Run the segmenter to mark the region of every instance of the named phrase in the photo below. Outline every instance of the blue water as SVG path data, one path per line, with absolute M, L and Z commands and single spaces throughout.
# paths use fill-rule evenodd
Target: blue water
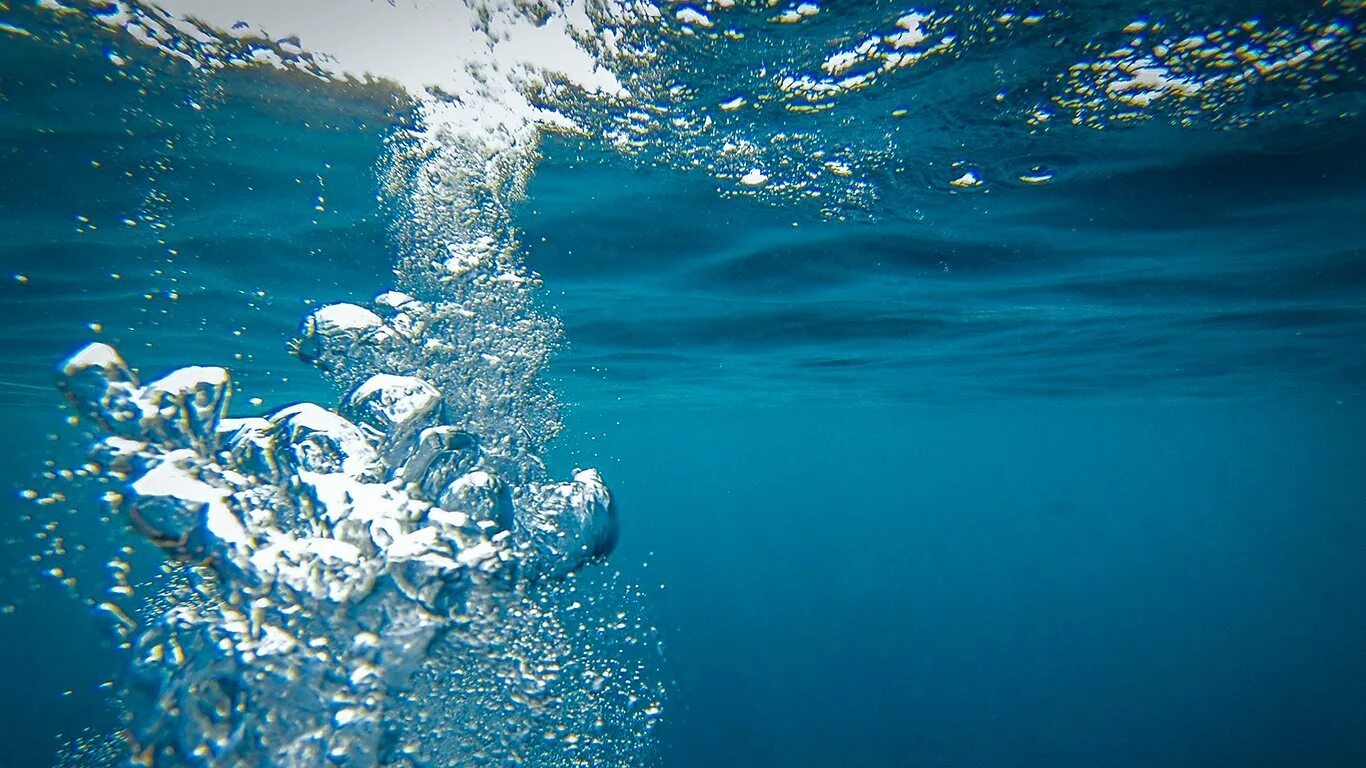
M 549 373 L 570 411 L 547 462 L 562 476 L 575 466 L 600 466 L 616 494 L 623 534 L 608 566 L 643 587 L 647 619 L 657 625 L 669 698 L 652 750 L 659 766 L 1366 766 L 1366 451 L 1366 156 L 1358 70 L 1247 127 L 1159 119 L 1034 135 L 1006 130 L 985 115 L 1000 62 L 1040 55 L 1023 46 L 963 60 L 857 102 L 870 113 L 911 92 L 929 105 L 894 128 L 901 154 L 878 171 L 877 196 L 832 216 L 826 201 L 747 198 L 659 153 L 625 157 L 590 139 L 551 136 L 513 221 L 567 339 Z M 138 542 L 135 533 L 99 522 L 98 488 L 48 509 L 19 498 L 47 467 L 78 466 L 83 448 L 52 385 L 55 364 L 91 338 L 117 345 L 146 374 L 195 363 L 230 366 L 238 385 L 235 406 L 253 414 L 303 399 L 334 403 L 336 392 L 285 348 L 301 317 L 322 302 L 365 301 L 393 281 L 389 229 L 399 212 L 377 204 L 376 163 L 391 132 L 410 118 L 393 94 L 240 70 L 205 79 L 150 51 L 118 69 L 105 57 L 114 37 L 73 26 L 65 39 L 0 35 L 0 384 L 3 541 L 0 545 L 0 709 L 6 766 L 50 766 L 73 737 L 113 732 L 119 721 L 103 687 L 123 666 L 102 616 L 29 557 L 51 546 L 36 533 L 57 518 L 72 554 L 63 569 L 98 593 L 109 551 Z M 990 172 L 1046 165 L 1051 183 L 952 190 L 938 168 L 966 157 Z M 884 127 L 825 113 L 824 136 L 882 143 Z M 1263 4 L 1266 16 L 1320 13 L 1316 3 Z M 41 30 L 41 18 L 0 4 L 0 19 Z M 138 567 L 155 570 L 159 553 L 138 550 Z M 1217 17 L 1228 4 L 1208 3 L 1193 11 Z M 699 43 L 696 66 L 718 66 Z

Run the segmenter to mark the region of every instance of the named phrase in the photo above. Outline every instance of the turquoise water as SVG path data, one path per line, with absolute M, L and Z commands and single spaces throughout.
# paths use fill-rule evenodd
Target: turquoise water
M 1360 611 L 1365 537 L 1366 283 L 1359 15 L 1350 4 L 1206 2 L 1177 10 L 1112 3 L 1048 9 L 1032 24 L 990 21 L 1032 9 L 956 9 L 957 48 L 805 114 L 760 98 L 778 71 L 895 25 L 905 7 L 828 3 L 801 25 L 771 24 L 772 8 L 708 9 L 746 39 L 739 49 L 707 34 L 659 33 L 660 57 L 640 79 L 688 86 L 671 115 L 747 94 L 752 105 L 710 111 L 716 133 L 650 134 L 628 153 L 597 136 L 546 135 L 525 193 L 506 200 L 526 267 L 540 276 L 537 305 L 564 328 L 544 375 L 563 407 L 564 430 L 542 453 L 553 478 L 598 466 L 612 489 L 621 530 L 615 552 L 568 582 L 591 610 L 646 628 L 624 640 L 598 642 L 616 619 L 565 620 L 566 665 L 610 657 L 632 683 L 568 685 L 563 699 L 605 718 L 599 751 L 534 737 L 524 763 L 689 766 L 1366 765 L 1366 620 Z M 158 569 L 185 553 L 165 552 L 99 501 L 109 479 L 43 477 L 82 464 L 93 433 L 54 388 L 56 366 L 90 340 L 114 345 L 147 380 L 190 364 L 231 368 L 234 415 L 261 415 L 298 401 L 336 404 L 339 384 L 290 354 L 302 318 L 327 303 L 360 303 L 407 280 L 402 222 L 417 217 L 385 184 L 393 137 L 416 124 L 411 101 L 386 84 L 341 85 L 255 67 L 206 74 L 83 18 L 0 3 L 0 43 L 1 406 L 5 414 L 0 654 L 10 668 L 0 701 L 10 765 L 118 765 L 110 736 L 123 727 L 130 653 L 104 610 L 112 557 L 129 561 L 141 596 L 172 589 Z M 1140 33 L 1117 31 L 1137 18 L 1165 18 L 1174 30 L 1236 28 L 1244 18 L 1295 29 L 1338 23 L 1343 43 L 1291 76 L 1157 97 L 1151 106 L 1085 107 L 1070 121 L 1071 64 Z M 471 656 L 434 653 L 393 728 L 413 727 L 415 715 L 502 706 L 439 674 L 483 670 Z M 661 717 L 640 728 L 644 704 L 618 707 L 613 697 L 663 689 Z M 718 146 L 739 136 L 766 148 L 732 166 Z M 430 764 L 514 764 L 453 749 Z M 528 730 L 570 722 L 553 705 L 527 716 Z M 796 185 L 833 157 L 853 169 Z M 612 120 L 584 107 L 589 133 L 611 134 Z M 736 179 L 761 165 L 773 180 L 753 187 Z M 572 617 L 556 588 L 547 616 Z M 1029 122 L 1042 103 L 1058 116 Z M 969 170 L 982 184 L 951 185 Z

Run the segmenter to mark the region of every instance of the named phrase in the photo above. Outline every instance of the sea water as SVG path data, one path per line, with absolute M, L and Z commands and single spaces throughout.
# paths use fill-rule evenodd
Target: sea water
M 311 765 L 1356 765 L 1366 760 L 1363 641 L 1363 319 L 1360 11 L 1353 3 L 953 5 L 865 3 L 182 2 L 10 3 L 0 7 L 4 264 L 5 564 L 0 571 L 7 765 Z

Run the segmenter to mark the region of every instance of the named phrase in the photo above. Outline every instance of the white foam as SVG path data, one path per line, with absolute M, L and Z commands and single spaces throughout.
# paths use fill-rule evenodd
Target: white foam
M 362 330 L 379 327 L 383 324 L 383 320 L 373 312 L 357 305 L 341 303 L 328 305 L 315 312 L 314 316 L 318 321 L 340 329 L 353 329 Z
M 978 177 L 974 171 L 967 171 L 960 176 L 949 182 L 950 185 L 961 188 L 967 188 L 979 186 L 983 183 Z
M 190 391 L 202 385 L 217 386 L 224 386 L 228 380 L 228 374 L 226 370 L 220 367 L 202 366 L 192 366 L 179 369 L 152 383 L 150 388 L 166 392 L 181 393 Z
M 740 183 L 746 186 L 760 186 L 766 184 L 770 177 L 758 168 L 753 168 L 740 178 Z
M 200 66 L 252 65 L 315 67 L 329 77 L 361 81 L 385 80 L 396 84 L 422 106 L 426 126 L 505 149 L 526 142 L 539 126 L 574 127 L 565 116 L 532 104 L 526 94 L 528 85 L 564 82 L 589 94 L 626 99 L 631 93 L 582 41 L 601 51 L 614 49 L 615 33 L 596 30 L 588 12 L 588 0 L 563 0 L 544 4 L 546 13 L 535 14 L 511 2 L 414 0 L 387 3 L 370 0 L 163 0 L 143 3 L 121 0 L 99 17 L 108 26 L 121 28 L 140 42 Z M 266 43 L 269 47 L 251 49 L 245 58 L 226 55 L 232 44 Z M 626 7 L 611 2 L 594 5 L 608 19 L 630 12 Z M 190 55 L 170 41 L 178 35 L 199 45 L 201 55 Z
M 111 369 L 126 369 L 124 361 L 114 348 L 108 345 L 98 342 L 87 345 L 67 359 L 63 364 L 63 372 L 69 376 L 73 375 L 81 369 L 93 367 Z
M 928 15 L 917 12 L 913 12 L 903 16 L 897 20 L 897 26 L 905 30 L 887 38 L 895 48 L 915 47 L 925 40 L 926 36 L 921 25 L 930 18 Z
M 680 6 L 675 13 L 675 17 L 678 22 L 685 25 L 693 25 L 704 28 L 709 28 L 713 26 L 713 22 L 706 14 L 694 7 L 690 6 Z
M 197 504 L 208 504 L 212 502 L 219 502 L 229 494 L 227 490 L 212 486 L 197 479 L 176 460 L 176 455 L 172 453 L 132 484 L 132 488 L 138 493 L 145 496 L 169 497 Z M 194 452 L 185 450 L 177 452 L 192 457 Z

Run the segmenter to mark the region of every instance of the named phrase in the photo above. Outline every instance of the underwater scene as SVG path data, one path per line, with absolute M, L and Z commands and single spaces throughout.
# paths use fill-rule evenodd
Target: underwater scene
M 1366 3 L 1353 0 L 942 2 L 887 0 L 0 0 L 0 767 L 459 768 L 922 768 L 1366 766 Z

